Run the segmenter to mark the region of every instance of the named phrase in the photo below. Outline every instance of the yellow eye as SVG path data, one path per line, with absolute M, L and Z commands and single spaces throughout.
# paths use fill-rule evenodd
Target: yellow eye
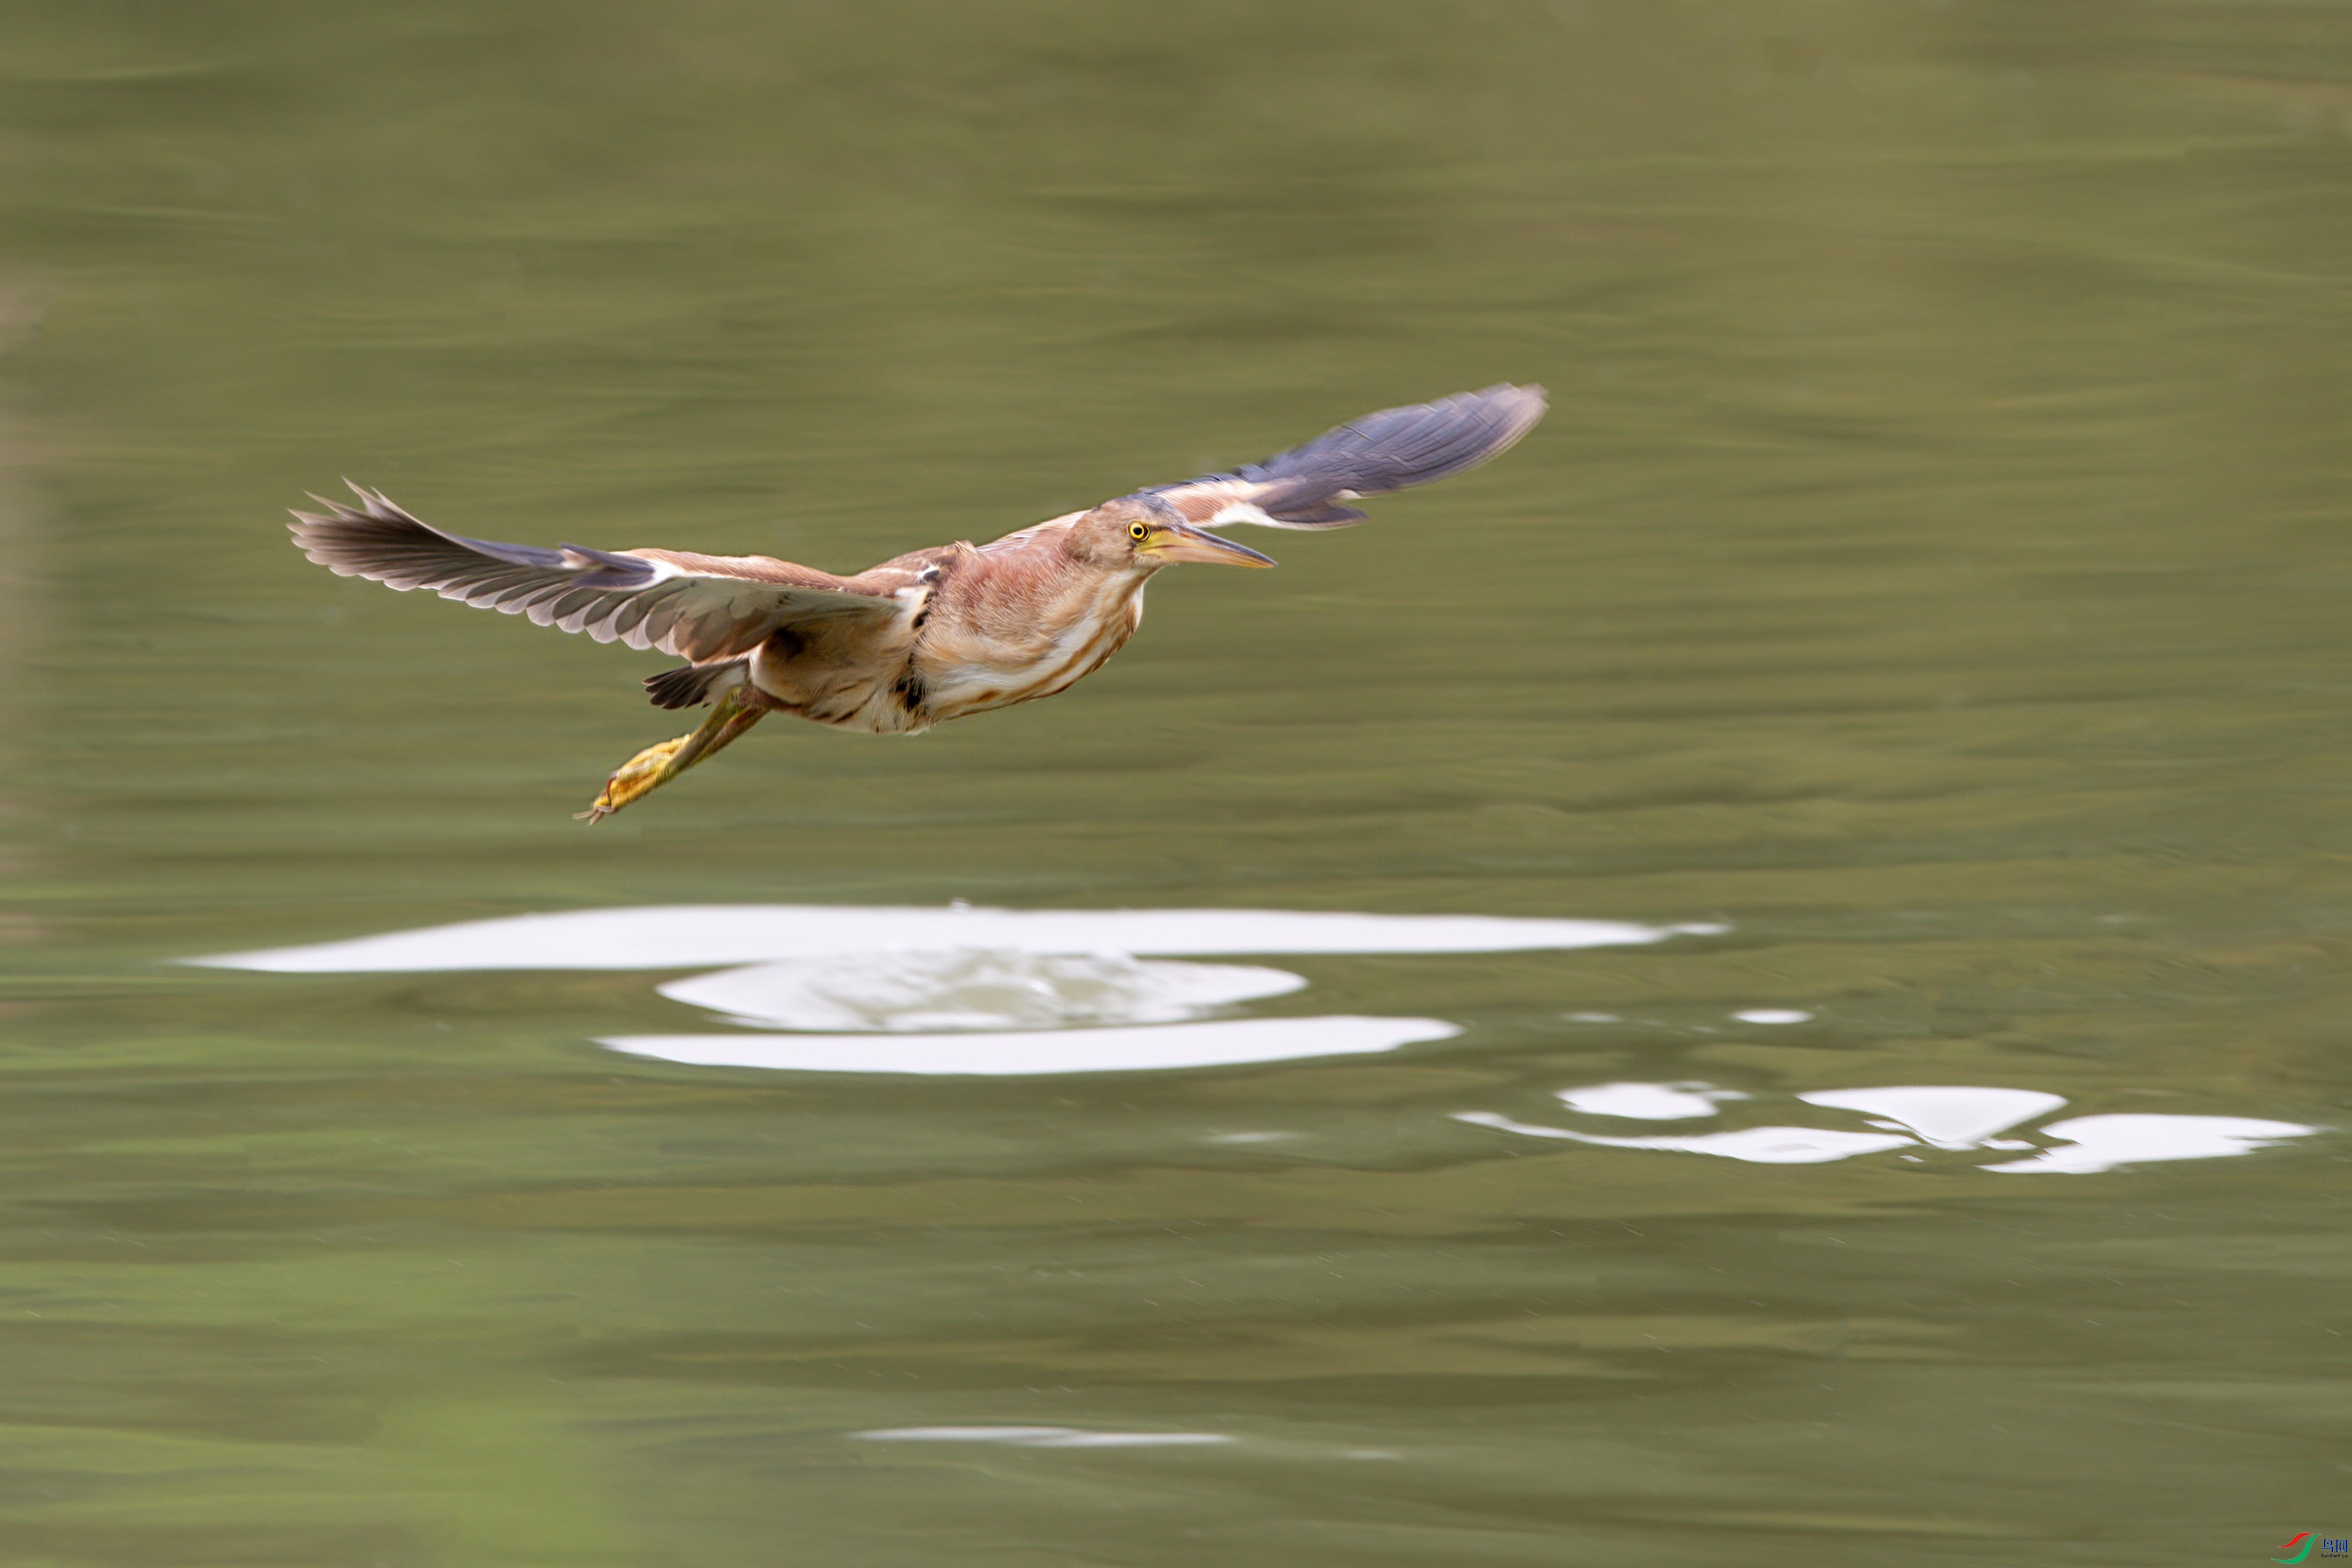
M 1150 531 L 1149 526 L 1141 521 L 1137 521 L 1130 524 L 1129 531 L 1133 540 L 1140 542 L 1148 538 Z

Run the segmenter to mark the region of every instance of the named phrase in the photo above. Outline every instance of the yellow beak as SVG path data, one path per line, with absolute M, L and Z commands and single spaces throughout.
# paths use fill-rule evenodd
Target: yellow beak
M 1155 539 L 1144 548 L 1149 553 L 1167 562 L 1225 564 L 1255 567 L 1273 567 L 1278 563 L 1258 552 L 1189 524 L 1179 523 L 1155 530 Z

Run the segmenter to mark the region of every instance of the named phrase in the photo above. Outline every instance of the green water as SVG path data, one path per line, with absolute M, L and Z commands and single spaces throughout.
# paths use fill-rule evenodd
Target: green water
M 0 747 L 8 904 L 0 984 L 0 1563 L 91 1565 L 1846 1563 L 2179 1565 L 2262 1562 L 2297 1531 L 2352 1535 L 2347 778 L 2352 778 L 2352 13 L 2338 5 L 1754 4 L 179 6 L 17 3 L 0 26 Z M 1256 535 L 1283 570 L 1163 575 L 1137 642 L 1067 696 L 892 742 L 772 721 L 718 762 L 592 833 L 569 819 L 623 757 L 677 731 L 635 688 L 664 661 L 324 574 L 286 546 L 281 509 L 350 475 L 466 534 L 770 552 L 842 570 L 1264 454 L 1355 413 L 1507 378 L 1548 384 L 1551 418 L 1505 460 L 1331 535 Z M 967 1079 L 761 1071 L 620 1056 L 596 1037 L 727 1030 L 653 987 L 690 970 L 271 975 L 168 962 L 535 911 L 693 902 L 1022 909 L 1250 909 L 1720 923 L 1721 933 L 1570 952 L 1251 957 L 1310 983 L 1238 1012 L 1439 1018 L 1461 1032 L 1385 1054 L 1175 1071 Z M 1980 1149 L 1784 1164 L 1549 1140 L 1455 1118 L 1650 1138 L 1762 1125 L 1867 1130 L 1795 1094 L 1894 1085 L 1995 1086 L 2064 1096 L 2064 1113 L 2254 1118 L 2320 1130 L 2234 1156 L 2004 1174 Z M 1713 1121 L 1580 1117 L 1557 1093 L 1616 1081 L 1736 1089 Z M 942 1426 L 1227 1438 L 1122 1447 L 857 1437 Z

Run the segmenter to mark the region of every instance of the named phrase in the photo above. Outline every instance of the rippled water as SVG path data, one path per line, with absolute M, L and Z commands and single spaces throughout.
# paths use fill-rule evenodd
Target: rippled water
M 0 499 L 6 915 L 0 1268 L 0 1562 L 56 1564 L 1664 1563 L 2206 1565 L 2352 1533 L 2346 985 L 2352 20 L 2326 8 L 1793 5 L 1748 5 L 325 8 L 16 7 L 0 71 Z M 635 688 L 657 661 L 320 573 L 284 544 L 281 509 L 350 475 L 461 533 L 771 552 L 842 569 L 1258 456 L 1358 412 L 1509 377 L 1550 387 L 1551 418 L 1507 459 L 1334 534 L 1274 536 L 1281 572 L 1166 574 L 1133 646 L 1068 695 L 898 742 L 772 724 L 593 833 L 570 820 L 614 763 L 677 728 Z

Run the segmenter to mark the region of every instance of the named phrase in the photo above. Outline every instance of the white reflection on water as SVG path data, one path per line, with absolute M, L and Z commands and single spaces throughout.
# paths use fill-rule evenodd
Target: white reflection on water
M 1494 1113 L 1457 1112 L 1454 1120 L 1524 1135 L 1557 1139 L 1602 1146 L 1700 1153 L 1762 1163 L 1822 1163 L 1891 1148 L 1913 1146 L 1913 1140 L 1901 1136 L 1847 1132 L 1784 1126 L 1764 1127 L 1701 1135 L 1623 1138 L 1583 1133 L 1565 1129 L 1518 1122 Z
M 1195 1022 L 1219 1008 L 1301 989 L 1306 980 L 1276 968 L 1172 962 L 1163 955 L 1225 953 L 1438 953 L 1570 949 L 1656 942 L 1678 934 L 1717 934 L 1722 925 L 1651 926 L 1615 921 L 1242 910 L 1012 911 L 955 904 L 944 909 L 769 905 L 655 907 L 589 910 L 455 924 L 341 942 L 186 960 L 207 966 L 282 973 L 367 973 L 504 969 L 731 968 L 662 984 L 662 995 L 719 1013 L 729 1023 L 823 1034 L 613 1037 L 598 1042 L 626 1053 L 686 1064 L 833 1072 L 998 1075 L 1172 1069 L 1385 1051 L 1459 1033 L 1444 1019 L 1336 1016 Z
M 1748 1099 L 1738 1091 L 1713 1090 L 1704 1084 L 1689 1083 L 1669 1085 L 1631 1082 L 1618 1082 L 1559 1090 L 1557 1097 L 1570 1109 L 1584 1113 L 1637 1120 L 1667 1121 L 1706 1117 L 1717 1114 L 1717 1100 Z
M 2021 1142 L 1994 1140 L 1991 1135 L 2030 1119 L 2053 1112 L 2065 1106 L 2063 1096 L 2007 1088 L 1940 1087 L 1895 1087 L 1807 1092 L 1796 1098 L 1812 1105 L 1867 1112 L 1884 1119 L 1873 1125 L 1903 1127 L 1934 1147 L 1955 1150 L 1979 1147 L 2021 1149 L 2032 1146 Z
M 1736 1012 L 1732 1016 L 1736 1020 L 1753 1024 L 1772 1026 L 1790 1025 L 1810 1021 L 1814 1016 L 1811 1012 L 1792 1009 L 1757 1008 Z
M 1805 1103 L 1874 1114 L 1878 1134 L 1778 1125 L 1693 1136 L 1614 1137 L 1519 1121 L 1491 1112 L 1456 1112 L 1454 1120 L 1517 1134 L 1611 1147 L 1699 1153 L 1763 1163 L 1826 1163 L 1924 1143 L 1944 1150 L 2023 1150 L 2033 1143 L 1990 1135 L 2064 1106 L 2064 1098 L 2042 1091 L 1964 1086 L 1901 1086 L 1873 1089 L 1811 1091 L 1795 1097 Z M 2324 1130 L 2318 1127 L 2234 1117 L 2159 1114 L 2119 1114 L 2078 1118 L 2050 1124 L 2042 1132 L 2068 1145 L 2042 1151 L 2031 1158 L 1978 1167 L 2004 1173 L 2093 1173 L 2138 1163 L 2236 1156 Z M 1713 1110 L 1607 1110 L 1608 1103 L 1664 1107 L 1679 1101 L 1706 1102 L 1687 1085 L 1613 1084 L 1559 1092 L 1574 1110 L 1628 1116 L 1703 1115 Z
M 1040 1028 L 1091 1025 L 1169 1023 L 1201 1017 L 1212 1008 L 1301 990 L 1307 982 L 1286 972 L 1256 966 L 1213 965 L 1099 953 L 1058 955 L 966 951 L 948 952 L 875 953 L 761 964 L 667 983 L 657 988 L 662 995 L 728 1016 L 730 1022 L 791 1029 L 908 1032 Z
M 285 973 L 341 973 L 523 969 L 683 969 L 879 953 L 979 950 L 1038 954 L 1435 953 L 1571 949 L 1656 942 L 1677 934 L 1720 934 L 1721 924 L 1650 926 L 1615 921 L 1222 910 L 1067 911 L 984 909 L 744 905 L 645 907 L 570 911 L 456 924 L 319 944 L 210 956 L 184 961 L 206 966 Z
M 1221 1434 L 1192 1432 L 1104 1432 L 1061 1426 L 923 1426 L 869 1430 L 848 1434 L 854 1440 L 877 1441 L 980 1443 L 1029 1447 L 1092 1448 L 1215 1445 L 1234 1442 L 1233 1437 Z
M 1381 1052 L 1456 1035 L 1459 1027 L 1443 1020 L 1344 1016 L 1060 1030 L 940 1034 L 639 1036 L 605 1037 L 597 1042 L 625 1053 L 685 1064 L 827 1072 L 992 1076 L 1164 1069 L 1252 1064 L 1313 1057 Z
M 2106 1171 L 2128 1163 L 2242 1155 L 2286 1139 L 2318 1132 L 2318 1127 L 2245 1118 L 2155 1114 L 2113 1114 L 2074 1119 L 2052 1124 L 2042 1131 L 2072 1146 L 2045 1150 L 2032 1158 L 1981 1167 L 1993 1172 L 2021 1173 L 2083 1173 Z

